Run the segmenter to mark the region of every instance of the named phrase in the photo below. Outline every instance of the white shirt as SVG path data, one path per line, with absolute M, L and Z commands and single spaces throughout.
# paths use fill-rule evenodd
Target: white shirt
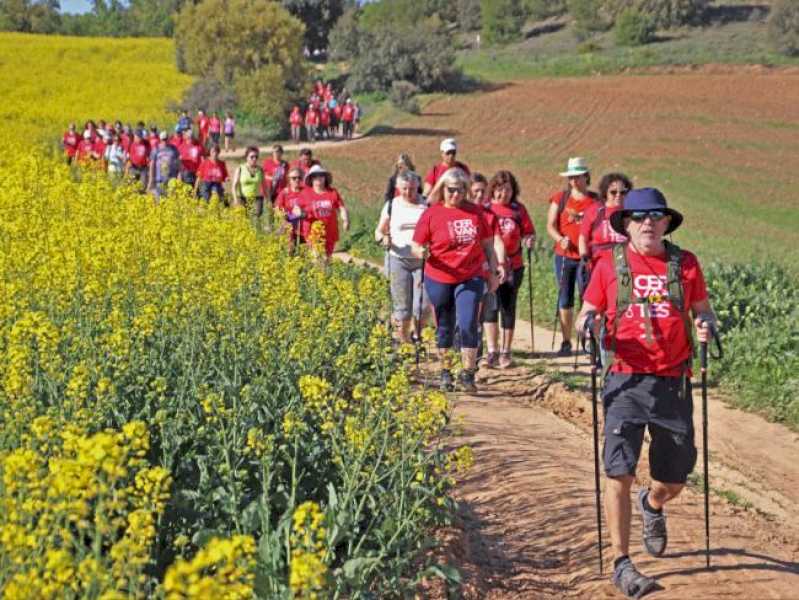
M 392 209 L 389 224 L 389 232 L 391 239 L 391 245 L 390 254 L 398 257 L 411 258 L 411 243 L 416 225 L 420 217 L 427 207 L 424 203 L 408 204 L 401 196 L 397 196 L 391 202 Z M 388 202 L 383 207 L 381 214 L 381 221 L 388 217 Z

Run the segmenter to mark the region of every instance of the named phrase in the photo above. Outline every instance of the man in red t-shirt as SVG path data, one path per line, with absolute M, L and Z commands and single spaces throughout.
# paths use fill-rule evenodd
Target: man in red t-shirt
M 630 493 L 647 425 L 651 440 L 649 452 L 651 489 L 640 491 L 636 502 L 644 523 L 643 543 L 652 556 L 662 556 L 666 548 L 667 534 L 663 506 L 681 492 L 696 461 L 690 379 L 692 356 L 691 339 L 692 329 L 700 342 L 707 342 L 714 319 L 700 265 L 694 255 L 666 243 L 663 237 L 678 228 L 683 219 L 681 214 L 669 208 L 662 193 L 652 187 L 630 191 L 622 209 L 610 218 L 611 225 L 616 232 L 629 237 L 629 242 L 603 253 L 591 278 L 578 321 L 578 330 L 583 331 L 588 327 L 599 337 L 597 315 L 605 317 L 607 333 L 602 346 L 613 351 L 606 359 L 610 364 L 603 391 L 603 404 L 605 412 L 603 460 L 607 478 L 605 504 L 615 558 L 613 582 L 626 596 L 634 597 L 635 588 L 644 593 L 654 585 L 654 580 L 638 573 L 629 557 L 629 533 L 631 518 Z M 619 281 L 618 273 L 624 274 L 628 285 Z
M 133 133 L 133 139 L 129 147 L 126 171 L 126 175 L 134 179 L 138 179 L 142 183 L 143 189 L 147 189 L 147 180 L 150 150 L 150 147 L 145 137 L 146 133 L 136 128 Z
M 340 118 L 343 128 L 343 135 L 345 139 L 351 139 L 353 134 L 353 130 L 355 118 L 355 108 L 352 99 L 348 98 L 342 109 Z
M 436 183 L 446 171 L 452 168 L 460 168 L 466 175 L 470 175 L 469 167 L 456 159 L 457 153 L 457 144 L 455 139 L 451 138 L 446 138 L 440 143 L 441 161 L 429 170 L 424 179 L 423 195 L 427 196 Z
M 264 187 L 265 191 L 264 196 L 270 199 L 273 205 L 278 195 L 287 185 L 287 172 L 289 167 L 287 162 L 283 158 L 284 150 L 280 144 L 275 144 L 272 149 L 272 156 L 264 160 L 262 166 L 264 174 Z
M 64 133 L 62 140 L 62 144 L 66 158 L 67 164 L 71 164 L 76 155 L 80 138 L 76 130 L 76 124 L 71 122 L 66 133 Z
M 204 147 L 207 141 L 209 133 L 210 125 L 210 120 L 203 110 L 198 110 L 197 117 L 196 121 L 198 129 L 199 143 Z
M 296 143 L 300 142 L 301 128 L 303 121 L 303 116 L 299 106 L 294 106 L 290 114 L 289 118 L 292 140 Z
M 221 202 L 224 198 L 224 183 L 229 177 L 225 162 L 219 158 L 220 152 L 220 146 L 217 144 L 212 144 L 210 151 L 210 157 L 201 160 L 197 173 L 196 181 L 194 185 L 195 194 L 209 202 L 212 193 L 216 193 Z
M 558 310 L 562 339 L 559 355 L 568 356 L 572 350 L 571 340 L 576 283 L 580 257 L 578 250 L 580 227 L 585 212 L 598 201 L 595 193 L 588 190 L 591 181 L 589 169 L 584 157 L 569 158 L 566 171 L 559 174 L 567 180 L 567 190 L 554 193 L 551 197 L 547 217 L 547 232 L 554 242 L 556 284 L 558 288 Z
M 183 139 L 182 143 L 178 148 L 180 155 L 181 161 L 180 180 L 194 188 L 200 163 L 205 153 L 205 149 L 193 136 L 191 130 L 187 130 L 183 132 Z
M 318 133 L 317 132 L 320 120 L 319 113 L 315 105 L 311 104 L 306 112 L 305 119 L 306 135 L 309 142 L 312 142 L 316 140 Z
M 319 161 L 313 158 L 313 151 L 309 148 L 302 148 L 299 153 L 299 157 L 290 164 L 290 168 L 296 168 L 300 170 L 302 177 L 301 181 L 305 182 L 305 177 L 309 170 L 315 165 L 320 165 Z

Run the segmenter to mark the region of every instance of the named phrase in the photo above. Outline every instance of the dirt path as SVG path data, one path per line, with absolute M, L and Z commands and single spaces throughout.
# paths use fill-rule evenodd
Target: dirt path
M 458 485 L 456 496 L 460 503 L 458 523 L 445 534 L 446 559 L 457 565 L 465 577 L 461 592 L 464 598 L 510 599 L 579 597 L 584 598 L 618 597 L 606 577 L 598 577 L 593 484 L 593 452 L 590 434 L 590 395 L 585 389 L 570 390 L 547 375 L 531 376 L 531 370 L 542 370 L 528 358 L 521 358 L 517 367 L 507 371 L 480 371 L 481 393 L 456 399 L 456 444 L 469 444 L 475 452 L 475 466 Z M 711 499 L 712 571 L 704 570 L 703 497 L 690 489 L 668 507 L 670 539 L 667 557 L 653 560 L 641 550 L 639 517 L 635 514 L 631 549 L 634 560 L 645 573 L 656 577 L 663 589 L 651 596 L 665 598 L 799 598 L 799 534 L 794 517 L 797 469 L 789 464 L 799 453 L 799 441 L 785 429 L 728 407 L 715 400 L 711 402 L 711 483 L 715 489 L 734 491 L 733 482 L 741 479 L 751 491 L 752 508 L 744 509 L 714 494 Z M 540 358 L 549 368 L 573 373 L 573 359 Z M 519 324 L 516 348 L 529 348 L 529 322 Z M 547 352 L 552 333 L 536 328 L 537 351 Z M 610 569 L 612 558 L 605 528 L 605 568 Z M 762 514 L 754 508 L 778 510 L 782 515 Z M 645 457 L 638 471 L 645 476 L 648 470 Z M 586 361 L 581 359 L 578 372 L 587 370 Z
M 313 142 L 289 143 L 280 143 L 285 151 L 296 151 L 302 148 L 309 148 L 313 150 L 335 147 L 343 147 L 354 143 L 366 138 L 366 134 L 362 133 L 354 133 L 352 139 L 348 140 L 341 138 L 337 138 L 333 140 L 325 140 Z M 233 151 L 221 151 L 220 158 L 226 161 L 242 162 L 244 159 L 245 148 L 241 147 Z M 259 147 L 259 153 L 265 157 L 271 156 L 272 148 L 272 144 Z

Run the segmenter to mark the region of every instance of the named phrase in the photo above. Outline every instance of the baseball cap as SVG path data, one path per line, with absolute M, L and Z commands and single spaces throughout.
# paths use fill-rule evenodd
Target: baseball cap
M 160 132 L 159 137 L 160 140 L 167 140 L 168 138 L 168 134 L 166 130 Z
M 440 145 L 440 151 L 443 153 L 454 151 L 457 151 L 457 146 L 456 142 L 454 138 L 447 138 L 442 141 Z

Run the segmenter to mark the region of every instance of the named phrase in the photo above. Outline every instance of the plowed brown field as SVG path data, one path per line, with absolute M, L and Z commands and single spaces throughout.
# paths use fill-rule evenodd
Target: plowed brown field
M 409 118 L 354 144 L 320 149 L 321 158 L 334 169 L 337 185 L 361 200 L 377 203 L 396 154 L 410 151 L 421 173 L 437 162 L 439 139 L 454 135 L 460 143 L 460 158 L 473 168 L 489 175 L 500 168 L 509 168 L 519 177 L 524 199 L 540 220 L 547 197 L 562 183 L 556 174 L 563 169 L 568 156 L 581 155 L 590 159 L 596 183 L 603 172 L 622 170 L 633 177 L 636 185 L 654 185 L 664 190 L 673 206 L 686 214 L 688 226 L 680 231 L 676 240 L 709 256 L 745 260 L 754 255 L 769 256 L 785 263 L 799 252 L 799 217 L 793 191 L 799 183 L 799 173 L 793 165 L 799 124 L 799 73 L 748 68 L 739 72 L 550 79 L 512 82 L 475 94 L 442 97 L 427 105 L 421 116 Z

